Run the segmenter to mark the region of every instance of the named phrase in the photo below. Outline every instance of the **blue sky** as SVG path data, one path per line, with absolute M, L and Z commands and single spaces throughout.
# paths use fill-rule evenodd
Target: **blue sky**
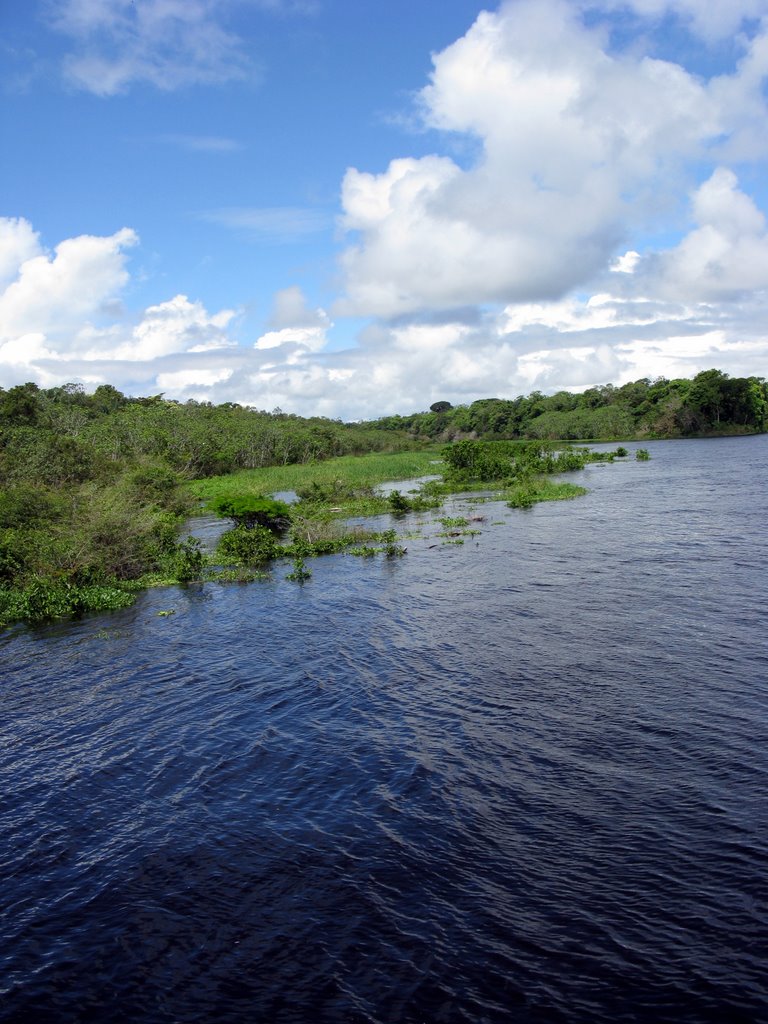
M 765 187 L 768 0 L 734 0 L 726 6 L 700 0 L 521 0 L 486 6 L 466 0 L 374 3 L 330 0 L 7 0 L 0 9 L 3 150 L 0 178 L 0 385 L 110 382 L 128 392 L 356 418 L 425 408 L 438 398 L 458 402 L 658 376 L 688 376 L 712 365 L 737 375 L 766 373 L 768 266 Z

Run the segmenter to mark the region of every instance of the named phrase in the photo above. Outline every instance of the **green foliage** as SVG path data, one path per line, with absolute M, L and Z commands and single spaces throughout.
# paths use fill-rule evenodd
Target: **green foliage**
M 536 501 L 536 489 L 533 483 L 528 481 L 519 484 L 510 490 L 508 497 L 507 504 L 510 508 L 531 508 Z
M 510 508 L 518 508 L 527 509 L 537 503 L 549 501 L 568 500 L 587 493 L 585 488 L 568 483 L 555 483 L 546 479 L 530 479 L 525 482 L 516 486 L 510 490 L 507 496 L 507 503 Z
M 287 580 L 299 582 L 303 582 L 310 578 L 312 574 L 310 570 L 306 567 L 305 563 L 302 557 L 298 555 L 294 557 L 292 571 L 285 576 Z
M 203 575 L 205 560 L 201 547 L 200 541 L 195 538 L 189 537 L 177 545 L 172 556 L 172 573 L 179 582 L 188 582 L 200 580 Z
M 384 553 L 388 558 L 401 557 L 406 553 L 406 549 L 398 543 L 398 537 L 394 528 L 381 533 L 381 539 L 384 545 Z
M 383 418 L 372 423 L 372 427 L 395 431 L 407 430 L 412 437 L 459 441 L 480 439 L 605 440 L 649 436 L 679 437 L 699 434 L 753 432 L 765 431 L 768 412 L 768 387 L 763 377 L 732 378 L 718 370 L 704 370 L 692 380 L 641 379 L 618 387 L 607 385 L 591 388 L 579 395 L 561 392 L 549 397 L 537 392 L 511 399 L 490 398 L 477 400 L 470 405 L 443 409 L 437 415 L 434 406 L 427 412 Z M 472 470 L 476 478 L 483 476 L 476 466 L 463 465 L 454 468 Z
M 360 496 L 368 496 L 373 497 L 373 487 L 355 487 L 339 478 L 335 478 L 324 482 L 314 479 L 296 489 L 297 498 L 305 505 L 315 505 L 319 504 L 334 505 L 346 502 Z
M 650 454 L 647 449 L 642 448 L 638 448 L 635 453 L 635 457 L 637 461 L 648 461 L 650 458 Z
M 0 623 L 22 620 L 34 623 L 65 616 L 116 610 L 131 605 L 133 596 L 115 584 L 101 584 L 79 585 L 67 579 L 38 578 L 32 580 L 22 588 L 0 588 Z
M 629 452 L 625 447 L 620 446 L 616 449 L 615 453 L 614 453 L 616 457 L 621 458 L 628 456 Z
M 397 515 L 401 515 L 411 511 L 412 506 L 408 499 L 401 494 L 399 490 L 394 490 L 389 494 L 387 499 L 392 513 Z
M 409 512 L 418 512 L 437 507 L 439 504 L 439 499 L 426 493 L 417 493 L 410 497 L 405 496 L 398 490 L 393 490 L 387 497 L 387 503 L 392 514 L 399 516 Z
M 212 506 L 217 515 L 234 520 L 237 526 L 248 528 L 262 527 L 275 533 L 280 533 L 286 530 L 290 524 L 291 507 L 284 502 L 267 497 L 266 496 L 245 495 L 221 496 Z
M 363 546 L 351 549 L 350 553 L 354 556 L 368 558 L 373 557 L 378 553 L 379 549 L 369 545 L 363 545 Z
M 440 517 L 439 521 L 445 529 L 462 528 L 467 527 L 469 521 L 464 517 Z
M 259 526 L 248 528 L 243 525 L 239 525 L 220 536 L 216 551 L 218 556 L 226 562 L 238 562 L 248 565 L 255 565 L 262 564 L 274 558 L 280 553 L 281 549 L 273 533 L 267 527 Z

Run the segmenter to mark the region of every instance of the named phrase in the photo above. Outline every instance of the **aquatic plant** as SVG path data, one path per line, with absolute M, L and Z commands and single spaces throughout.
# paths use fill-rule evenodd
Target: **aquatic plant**
M 259 526 L 250 529 L 239 524 L 234 528 L 225 532 L 220 538 L 216 549 L 217 555 L 227 562 L 235 561 L 250 565 L 263 563 L 272 559 L 280 553 L 281 548 L 273 533 L 267 527 Z
M 406 552 L 406 549 L 398 543 L 398 537 L 394 528 L 381 533 L 381 539 L 384 544 L 384 552 L 388 558 L 403 556 Z
M 293 561 L 293 570 L 284 577 L 288 580 L 299 582 L 303 582 L 312 577 L 311 571 L 306 566 L 302 557 L 297 555 Z
M 284 502 L 268 497 L 242 494 L 221 496 L 213 504 L 213 509 L 219 516 L 232 519 L 238 527 L 249 529 L 257 528 L 265 528 L 274 533 L 280 533 L 286 530 L 290 524 L 291 516 L 291 507 Z
M 638 448 L 635 453 L 635 457 L 637 461 L 646 461 L 650 460 L 650 454 L 647 449 L 642 448 Z
M 197 538 L 189 537 L 177 545 L 169 559 L 169 568 L 172 575 L 180 582 L 188 582 L 202 579 L 205 557 L 201 549 L 201 543 Z

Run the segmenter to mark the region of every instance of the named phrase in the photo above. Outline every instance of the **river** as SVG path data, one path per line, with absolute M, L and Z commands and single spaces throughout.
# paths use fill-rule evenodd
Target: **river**
M 733 439 L 648 443 L 652 461 L 595 465 L 569 478 L 590 488 L 585 498 L 512 511 L 499 502 L 473 507 L 481 533 L 447 545 L 432 515 L 403 519 L 408 554 L 396 559 L 331 556 L 311 562 L 311 581 L 286 582 L 284 565 L 265 583 L 149 590 L 125 612 L 6 632 L 0 639 L 0 1021 L 7 1022 L 250 1022 L 351 1024 L 707 1022 L 742 1024 L 768 1020 L 766 893 L 768 889 L 768 531 L 768 436 Z

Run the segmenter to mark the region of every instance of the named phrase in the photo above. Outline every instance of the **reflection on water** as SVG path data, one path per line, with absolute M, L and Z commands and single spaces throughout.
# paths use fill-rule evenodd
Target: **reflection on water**
M 406 517 L 409 554 L 401 560 L 361 560 L 341 555 L 314 561 L 311 582 L 291 585 L 277 569 L 270 583 L 152 590 L 122 613 L 5 635 L 0 753 L 2 916 L 0 920 L 0 1020 L 5 1021 L 551 1022 L 755 1022 L 765 1018 L 765 917 L 768 630 L 766 608 L 764 507 L 768 437 L 650 444 L 652 462 L 588 468 L 586 498 L 520 512 L 489 502 L 479 535 L 446 545 L 434 516 Z

